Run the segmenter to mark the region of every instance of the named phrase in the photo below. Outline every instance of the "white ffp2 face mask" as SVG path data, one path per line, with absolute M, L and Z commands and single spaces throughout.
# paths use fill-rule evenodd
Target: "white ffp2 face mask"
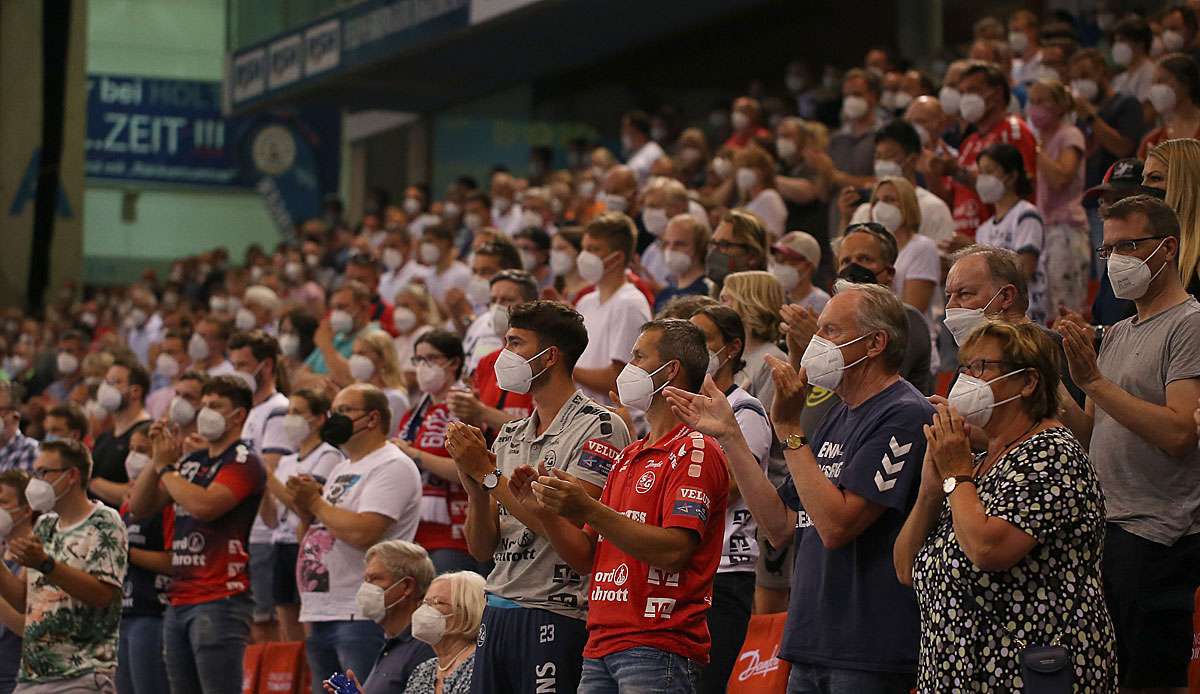
M 1139 299 L 1145 294 L 1154 278 L 1169 264 L 1165 262 L 1159 269 L 1152 274 L 1147 263 L 1161 248 L 1165 242 L 1165 237 L 1152 253 L 1144 260 L 1124 254 L 1112 253 L 1107 260 L 1107 273 L 1115 296 L 1120 299 L 1133 300 Z
M 957 308 L 946 308 L 944 320 L 945 326 L 951 333 L 956 344 L 960 347 L 972 330 L 986 321 L 986 310 L 999 294 L 1001 290 L 997 290 L 989 300 L 984 307 L 975 309 Z
M 546 366 L 536 374 L 533 373 L 531 362 L 545 354 L 550 348 L 548 347 L 527 360 L 508 349 L 503 349 L 494 364 L 494 370 L 498 386 L 505 391 L 521 394 L 528 393 L 532 385 L 532 381 L 546 371 Z
M 653 372 L 647 372 L 643 369 L 631 363 L 627 363 L 618 377 L 616 384 L 619 399 L 623 405 L 637 410 L 644 411 L 648 410 L 655 396 L 666 386 L 669 381 L 656 388 L 653 381 L 653 376 L 661 371 L 673 362 L 668 361 Z
M 387 588 L 381 587 L 372 583 L 365 582 L 360 585 L 355 597 L 356 605 L 363 616 L 377 623 L 383 621 L 387 614 L 387 610 L 400 602 L 404 598 L 399 598 L 389 605 L 386 601 L 386 592 L 400 583 L 404 579 L 400 579 Z
M 411 629 L 413 637 L 433 647 L 441 641 L 445 633 L 448 615 L 442 613 L 430 605 L 423 604 L 414 611 L 411 620 Z
M 218 441 L 224 434 L 227 427 L 225 417 L 215 410 L 209 407 L 204 407 L 197 416 L 197 432 L 209 442 Z
M 838 345 L 818 335 L 813 336 L 801 359 L 801 365 L 805 370 L 808 383 L 832 391 L 840 384 L 843 372 L 866 359 L 866 355 L 848 365 L 845 364 L 841 349 L 874 334 L 868 333 Z
M 986 382 L 968 374 L 960 374 L 947 398 L 949 405 L 970 425 L 982 428 L 987 424 L 995 407 L 1020 398 L 1021 393 L 996 403 L 990 384 L 1008 377 L 1026 371 L 1026 367 L 1009 372 Z
M 358 382 L 366 382 L 370 380 L 376 371 L 374 363 L 366 355 L 354 354 L 348 359 L 348 365 L 351 376 Z

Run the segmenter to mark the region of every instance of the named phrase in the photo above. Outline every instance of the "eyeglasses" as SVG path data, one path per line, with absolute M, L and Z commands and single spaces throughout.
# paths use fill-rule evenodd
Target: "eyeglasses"
M 426 357 L 414 355 L 410 359 L 411 364 L 416 367 L 427 365 L 443 366 L 447 362 L 447 357 L 439 355 Z
M 968 363 L 960 365 L 957 370 L 958 375 L 966 374 L 976 378 L 982 378 L 989 364 L 998 365 L 1013 365 L 1012 363 L 1002 360 L 996 360 L 976 359 Z
M 447 608 L 452 608 L 451 603 L 438 599 L 426 598 L 421 601 L 421 604 L 430 606 L 436 608 L 446 607 Z
M 1113 244 L 1102 245 L 1094 249 L 1098 257 L 1102 259 L 1108 259 L 1114 251 L 1124 254 L 1129 254 L 1136 250 L 1138 244 L 1145 241 L 1168 238 L 1164 236 L 1147 236 L 1134 239 L 1123 240 Z
M 346 415 L 351 412 L 360 411 L 365 411 L 368 409 L 364 407 L 354 406 L 341 406 L 332 410 L 336 414 Z
M 33 468 L 32 473 L 35 478 L 44 480 L 48 474 L 58 472 L 65 472 L 70 468 L 49 468 L 39 469 Z

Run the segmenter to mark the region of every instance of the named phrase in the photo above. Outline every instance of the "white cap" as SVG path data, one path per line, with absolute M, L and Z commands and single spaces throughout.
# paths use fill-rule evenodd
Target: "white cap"
M 800 256 L 806 259 L 814 266 L 820 266 L 821 250 L 818 241 L 809 233 L 802 231 L 793 231 L 788 233 L 772 246 L 772 250 L 788 255 Z

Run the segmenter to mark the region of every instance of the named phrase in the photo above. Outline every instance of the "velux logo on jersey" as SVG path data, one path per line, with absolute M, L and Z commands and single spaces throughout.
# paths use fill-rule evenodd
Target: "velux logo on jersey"
M 874 479 L 877 489 L 881 492 L 888 491 L 895 487 L 898 475 L 904 467 L 906 462 L 903 458 L 911 451 L 912 443 L 900 445 L 894 435 L 889 441 L 889 450 L 885 450 L 881 462 L 881 470 L 877 470 Z
M 676 599 L 651 597 L 647 599 L 643 616 L 645 618 L 651 618 L 670 619 L 672 613 L 676 602 Z

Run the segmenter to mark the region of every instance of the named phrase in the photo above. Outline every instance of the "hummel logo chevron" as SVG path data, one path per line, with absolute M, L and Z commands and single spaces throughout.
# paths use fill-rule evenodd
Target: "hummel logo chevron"
M 894 435 L 890 440 L 889 445 L 894 457 L 899 457 L 908 453 L 912 447 L 913 443 L 909 443 L 902 446 L 899 445 Z
M 881 461 L 881 464 L 885 473 L 889 475 L 894 475 L 900 472 L 903 468 L 906 461 L 900 460 L 893 465 L 890 458 L 885 451 Z
M 880 492 L 888 491 L 894 487 L 896 483 L 896 480 L 885 480 L 880 471 L 877 471 L 874 478 L 875 483 Z

